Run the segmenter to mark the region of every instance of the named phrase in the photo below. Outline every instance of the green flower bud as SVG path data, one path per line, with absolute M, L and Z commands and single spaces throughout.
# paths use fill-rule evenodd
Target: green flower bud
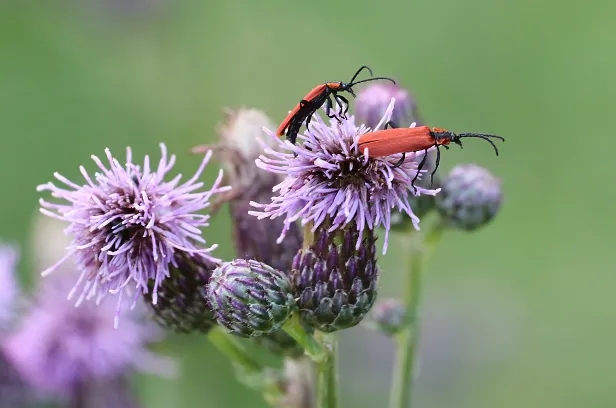
M 403 329 L 407 323 L 407 315 L 405 306 L 399 299 L 387 299 L 377 303 L 373 309 L 371 316 L 371 320 L 372 326 L 386 334 L 391 335 L 395 335 Z
M 330 332 L 352 327 L 358 324 L 370 310 L 376 298 L 377 292 L 378 270 L 376 262 L 376 239 L 371 230 L 366 230 L 366 235 L 358 250 L 355 246 L 359 236 L 355 225 L 349 225 L 347 230 L 328 233 L 326 229 L 317 230 L 314 243 L 305 252 L 299 251 L 293 263 L 293 275 L 301 316 L 305 323 L 323 332 Z M 334 240 L 341 234 L 342 243 L 338 245 Z
M 501 187 L 501 181 L 484 168 L 472 164 L 456 166 L 443 182 L 441 191 L 436 197 L 436 207 L 445 223 L 450 227 L 469 231 L 474 230 L 486 224 L 495 216 L 499 209 L 503 198 Z
M 207 289 L 207 299 L 215 314 L 218 323 L 229 329 L 231 333 L 244 337 L 253 337 L 266 335 L 279 330 L 289 317 L 295 306 L 290 279 L 283 273 L 259 261 L 238 259 L 231 262 L 224 263 L 214 271 Z

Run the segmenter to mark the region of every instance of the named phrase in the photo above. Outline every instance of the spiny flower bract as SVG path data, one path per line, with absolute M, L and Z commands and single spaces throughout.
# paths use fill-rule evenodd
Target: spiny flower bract
M 180 333 L 189 333 L 196 332 L 207 333 L 216 323 L 213 313 L 205 299 L 206 287 L 214 270 L 218 265 L 198 257 L 194 257 L 186 253 L 176 256 L 177 267 L 173 266 L 169 269 L 171 274 L 158 288 L 158 298 L 157 303 L 153 304 L 150 293 L 144 294 L 144 299 L 154 315 L 154 319 L 161 327 Z
M 175 155 L 168 156 L 165 144 L 160 144 L 162 155 L 157 168 L 151 168 L 149 156 L 146 155 L 142 167 L 132 162 L 132 149 L 127 148 L 126 163 L 123 167 L 107 148 L 108 168 L 97 156 L 91 156 L 99 170 L 92 178 L 81 165 L 80 170 L 87 183 L 80 186 L 55 172 L 54 177 L 67 187 L 60 187 L 50 182 L 39 186 L 38 191 L 50 191 L 52 196 L 66 202 L 61 204 L 40 200 L 42 213 L 70 223 L 66 230 L 72 237 L 72 242 L 65 257 L 42 274 L 50 273 L 66 260 L 73 257 L 81 274 L 69 297 L 81 287 L 82 293 L 76 304 L 96 295 L 98 301 L 108 293 L 120 293 L 119 305 L 123 291 L 134 287 L 137 291 L 136 297 L 150 290 L 148 285 L 150 280 L 154 281 L 151 294 L 153 303 L 157 303 L 157 290 L 162 281 L 168 277 L 170 265 L 176 266 L 176 252 L 183 252 L 214 262 L 220 262 L 209 254 L 217 245 L 205 248 L 205 240 L 201 235 L 201 228 L 208 225 L 209 216 L 196 213 L 209 206 L 211 195 L 230 189 L 220 186 L 222 169 L 210 191 L 197 192 L 205 183 L 198 181 L 211 156 L 211 151 L 206 154 L 195 175 L 181 185 L 181 174 L 168 181 L 164 179 L 175 164 Z
M 301 219 L 302 226 L 312 222 L 314 231 L 327 220 L 329 224 L 329 231 L 340 229 L 352 222 L 356 223 L 359 233 L 356 248 L 360 247 L 362 234 L 365 228 L 372 230 L 381 225 L 386 229 L 383 252 L 387 250 L 388 232 L 390 228 L 392 208 L 406 213 L 412 220 L 414 227 L 418 229 L 419 219 L 413 212 L 408 195 L 437 194 L 439 190 L 432 190 L 419 186 L 412 187 L 412 182 L 418 171 L 418 163 L 425 152 L 407 153 L 405 161 L 397 168 L 401 154 L 369 159 L 367 152 L 361 153 L 358 146 L 358 137 L 372 130 L 364 125 L 356 126 L 354 116 L 340 117 L 338 113 L 329 124 L 325 123 L 318 114 L 314 115 L 308 129 L 299 137 L 297 146 L 280 140 L 269 129 L 264 129 L 269 136 L 276 139 L 283 149 L 277 150 L 265 148 L 264 153 L 256 162 L 258 166 L 271 172 L 286 175 L 285 179 L 273 189 L 278 193 L 268 204 L 250 203 L 259 210 L 250 212 L 259 218 L 270 218 L 285 217 L 285 224 L 278 242 L 282 241 L 286 233 L 294 222 Z M 377 130 L 390 120 L 395 102 L 392 98 L 384 116 L 374 129 Z
M 307 325 L 324 332 L 332 332 L 356 326 L 371 309 L 377 297 L 379 272 L 376 256 L 376 238 L 371 230 L 366 231 L 363 238 L 358 237 L 359 233 L 353 224 L 344 229 L 328 233 L 323 228 L 317 231 L 314 241 L 309 247 L 298 252 L 293 263 L 293 272 L 294 288 L 301 317 Z M 354 244 L 359 238 L 363 244 L 356 250 Z

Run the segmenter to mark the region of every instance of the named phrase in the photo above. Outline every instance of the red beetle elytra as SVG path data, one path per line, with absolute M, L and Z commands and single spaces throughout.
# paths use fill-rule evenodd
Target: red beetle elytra
M 433 176 L 438 168 L 440 161 L 440 154 L 439 145 L 448 149 L 450 143 L 454 143 L 462 147 L 462 143 L 460 139 L 470 137 L 483 139 L 492 145 L 497 155 L 499 154 L 498 150 L 491 138 L 495 138 L 504 141 L 503 137 L 491 134 L 475 133 L 461 133 L 457 134 L 441 128 L 430 128 L 427 126 L 422 126 L 410 128 L 396 128 L 395 124 L 390 122 L 385 126 L 389 125 L 393 128 L 367 133 L 359 137 L 358 146 L 363 153 L 367 148 L 369 157 L 377 157 L 388 156 L 393 154 L 402 153 L 402 157 L 395 167 L 399 166 L 404 162 L 406 152 L 413 152 L 424 151 L 425 153 L 419 165 L 418 170 L 421 170 L 425 164 L 427 157 L 427 150 L 432 147 L 437 147 L 437 154 L 435 168 L 431 174 L 431 185 L 433 180 Z M 419 171 L 412 182 L 412 186 L 418 177 Z
M 286 139 L 295 144 L 299 130 L 303 122 L 306 120 L 306 127 L 308 127 L 313 114 L 326 102 L 326 115 L 331 118 L 335 117 L 329 113 L 333 106 L 332 96 L 341 109 L 343 108 L 343 103 L 347 105 L 342 115 L 344 115 L 348 112 L 349 104 L 348 100 L 337 93 L 345 91 L 356 97 L 352 87 L 360 83 L 377 80 L 388 80 L 395 84 L 394 79 L 383 77 L 374 77 L 360 81 L 354 82 L 358 75 L 365 69 L 373 75 L 372 70 L 366 66 L 362 66 L 355 74 L 349 83 L 339 82 L 326 82 L 315 87 L 301 100 L 282 122 L 277 131 L 277 136 L 282 136 L 286 133 Z

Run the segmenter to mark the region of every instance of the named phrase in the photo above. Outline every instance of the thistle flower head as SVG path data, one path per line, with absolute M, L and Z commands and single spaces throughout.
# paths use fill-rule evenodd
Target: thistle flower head
M 418 186 L 416 190 L 411 184 L 418 171 L 418 161 L 424 153 L 408 153 L 402 165 L 395 167 L 402 154 L 373 159 L 358 150 L 358 138 L 371 130 L 363 125 L 356 126 L 354 117 L 350 115 L 345 119 L 338 116 L 326 124 L 316 113 L 307 131 L 297 138 L 304 144 L 293 145 L 278 139 L 271 131 L 264 129 L 269 136 L 276 139 L 286 152 L 266 148 L 265 153 L 257 161 L 258 166 L 271 172 L 286 175 L 285 179 L 274 188 L 279 193 L 268 204 L 250 203 L 260 210 L 250 212 L 259 218 L 270 218 L 285 217 L 285 225 L 278 241 L 282 240 L 293 223 L 301 219 L 302 225 L 313 223 L 313 232 L 326 222 L 330 231 L 341 229 L 352 222 L 360 231 L 355 247 L 360 248 L 363 230 L 372 230 L 381 225 L 386 229 L 383 252 L 387 251 L 387 241 L 393 207 L 406 213 L 412 220 L 414 226 L 418 229 L 419 219 L 413 212 L 409 199 L 410 195 L 437 194 L 439 190 L 431 190 Z M 378 129 L 390 120 L 395 102 L 393 97 L 384 116 L 374 129 Z
M 473 164 L 455 166 L 442 183 L 442 193 L 436 198 L 436 207 L 445 223 L 451 227 L 471 231 L 483 226 L 493 219 L 500 207 L 503 196 L 501 186 L 501 181 L 486 169 Z
M 372 307 L 376 298 L 379 273 L 376 261 L 376 239 L 371 231 L 366 232 L 359 249 L 354 249 L 354 243 L 360 234 L 352 225 L 342 231 L 328 232 L 321 228 L 317 233 L 313 243 L 307 250 L 298 252 L 293 264 L 293 275 L 295 291 L 298 297 L 297 303 L 303 320 L 307 325 L 324 332 L 331 332 L 352 327 L 359 324 Z
M 263 112 L 257 109 L 247 108 L 241 108 L 237 110 L 225 109 L 225 119 L 222 124 L 218 127 L 218 132 L 220 136 L 220 145 L 225 147 L 232 148 L 238 151 L 240 156 L 246 159 L 253 161 L 260 156 L 262 148 L 257 138 L 262 134 L 262 128 L 265 127 L 269 128 L 275 126 L 270 118 Z M 234 166 L 228 165 L 226 174 L 230 175 L 233 174 Z M 271 140 L 269 146 L 274 148 L 275 144 Z
M 72 285 L 73 279 L 71 275 L 58 275 L 45 281 L 34 300 L 31 310 L 24 317 L 19 327 L 4 340 L 3 347 L 6 356 L 28 383 L 42 393 L 57 396 L 67 396 L 80 384 L 117 377 L 135 369 L 165 375 L 172 375 L 175 368 L 172 362 L 161 358 L 148 351 L 144 346 L 161 339 L 162 333 L 153 323 L 146 320 L 139 310 L 127 311 L 122 330 L 115 330 L 108 317 L 117 307 L 111 298 L 104 298 L 98 306 L 88 303 L 77 309 L 66 297 L 66 292 Z
M 233 190 L 220 196 L 213 206 L 215 208 L 224 202 L 232 200 L 241 195 L 243 191 L 256 183 L 265 184 L 277 184 L 282 177 L 277 174 L 273 174 L 257 168 L 254 163 L 261 153 L 262 147 L 257 138 L 262 134 L 263 127 L 273 127 L 271 120 L 260 110 L 243 108 L 236 111 L 228 109 L 224 110 L 225 120 L 218 128 L 220 139 L 219 144 L 197 146 L 191 150 L 198 154 L 213 150 L 216 157 L 225 169 L 225 183 L 233 186 Z M 268 140 L 270 147 L 275 147 L 273 140 Z
M 405 305 L 399 299 L 385 299 L 385 300 L 377 302 L 372 311 L 371 320 L 372 325 L 384 333 L 390 335 L 394 335 L 401 331 L 405 327 L 407 320 L 407 314 Z
M 375 128 L 386 111 L 392 98 L 396 99 L 396 106 L 392 113 L 390 120 L 400 126 L 408 126 L 415 121 L 418 126 L 422 124 L 417 111 L 417 106 L 414 97 L 410 92 L 399 85 L 388 82 L 374 82 L 361 90 L 358 94 L 355 103 L 357 120 L 369 127 Z
M 285 274 L 257 261 L 237 259 L 231 262 L 224 263 L 213 272 L 207 292 L 207 298 L 220 324 L 226 327 L 234 334 L 245 337 L 255 337 L 269 334 L 280 329 L 287 320 L 295 305 L 290 280 Z
M 195 175 L 181 184 L 181 174 L 170 180 L 165 179 L 175 162 L 175 155 L 168 157 L 165 145 L 160 144 L 162 155 L 157 168 L 151 168 L 149 156 L 145 156 L 143 167 L 133 163 L 131 149 L 127 149 L 126 165 L 121 165 L 107 148 L 107 166 L 97 156 L 91 156 L 99 170 L 92 178 L 83 167 L 79 167 L 86 183 L 80 186 L 57 173 L 53 175 L 66 187 L 57 186 L 51 182 L 38 186 L 38 191 L 50 191 L 52 196 L 65 202 L 57 204 L 40 199 L 42 213 L 70 223 L 66 230 L 72 237 L 72 242 L 65 257 L 42 273 L 48 275 L 67 259 L 73 257 L 81 274 L 69 296 L 80 289 L 81 295 L 77 301 L 79 305 L 84 299 L 96 296 L 98 301 L 109 292 L 122 294 L 125 290 L 136 289 L 136 297 L 151 290 L 152 302 L 157 303 L 157 292 L 160 285 L 170 274 L 170 266 L 177 266 L 177 253 L 186 253 L 214 263 L 220 262 L 209 254 L 217 246 L 205 247 L 205 241 L 201 234 L 201 228 L 208 225 L 209 216 L 196 213 L 209 206 L 210 196 L 229 189 L 221 186 L 222 170 L 210 191 L 198 192 L 205 183 L 198 181 L 211 156 L 211 151 L 206 155 Z M 154 282 L 150 288 L 149 280 Z
M 19 296 L 19 288 L 16 277 L 16 271 L 19 254 L 17 248 L 4 244 L 0 244 L 0 330 L 7 327 L 11 322 L 14 316 L 14 309 Z
M 224 165 L 226 182 L 232 186 L 232 190 L 226 194 L 220 195 L 213 205 L 213 209 L 226 202 L 229 206 L 233 224 L 233 235 L 237 257 L 243 259 L 254 259 L 281 271 L 289 271 L 294 256 L 301 246 L 302 236 L 300 229 L 295 224 L 290 226 L 284 242 L 277 244 L 276 240 L 285 223 L 281 218 L 277 219 L 258 220 L 249 214 L 251 201 L 266 201 L 271 198 L 273 188 L 282 181 L 283 175 L 266 171 L 257 167 L 255 161 L 263 150 L 258 140 L 264 127 L 274 127 L 271 121 L 262 111 L 255 109 L 240 109 L 236 111 L 227 110 L 225 121 L 219 128 L 220 140 L 218 145 L 199 146 L 192 150 L 196 153 L 212 148 L 216 153 L 215 157 Z M 277 146 L 277 140 L 267 139 L 272 148 Z

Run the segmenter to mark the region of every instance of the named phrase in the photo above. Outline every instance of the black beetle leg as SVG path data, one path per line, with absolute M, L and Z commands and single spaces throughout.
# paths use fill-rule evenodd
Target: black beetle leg
M 403 163 L 405 159 L 406 153 L 407 152 L 403 152 L 402 155 L 401 159 L 394 165 L 394 168 L 396 168 L 400 167 Z

